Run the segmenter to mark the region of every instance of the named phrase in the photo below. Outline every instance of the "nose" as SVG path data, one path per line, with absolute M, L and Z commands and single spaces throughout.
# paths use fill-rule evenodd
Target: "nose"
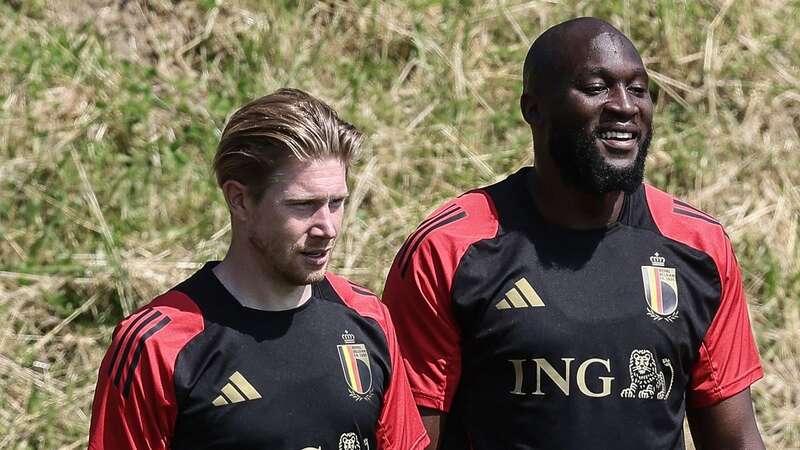
M 638 108 L 632 94 L 623 86 L 617 86 L 611 91 L 606 105 L 606 109 L 615 114 L 622 117 L 628 118 L 637 114 Z
M 312 219 L 313 222 L 309 232 L 310 237 L 325 239 L 332 239 L 336 237 L 338 224 L 336 214 L 331 209 L 329 205 L 325 204 L 317 210 Z

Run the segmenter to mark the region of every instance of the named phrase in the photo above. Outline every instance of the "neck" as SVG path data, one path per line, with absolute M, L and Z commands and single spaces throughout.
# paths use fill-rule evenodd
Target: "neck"
M 304 304 L 311 297 L 311 284 L 298 286 L 291 284 L 274 272 L 268 262 L 263 261 L 251 246 L 242 244 L 234 237 L 228 252 L 222 262 L 213 268 L 214 273 L 223 285 L 241 305 L 249 308 L 268 311 L 278 311 L 294 309 Z
M 538 209 L 540 213 L 546 221 L 569 228 L 578 229 L 590 229 L 603 227 L 617 222 L 621 212 L 624 199 L 624 194 L 621 190 L 602 194 L 588 193 L 580 190 L 568 184 L 558 175 L 556 170 L 538 170 L 535 166 L 532 175 L 527 181 L 532 192 Z

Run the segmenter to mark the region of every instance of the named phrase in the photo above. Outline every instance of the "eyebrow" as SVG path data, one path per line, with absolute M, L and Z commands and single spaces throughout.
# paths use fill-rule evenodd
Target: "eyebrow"
M 305 196 L 301 195 L 295 196 L 288 196 L 282 201 L 289 202 L 296 202 L 315 201 L 319 201 L 333 199 L 346 199 L 350 196 L 349 191 L 345 193 L 339 193 L 328 196 Z
M 606 76 L 612 74 L 607 69 L 603 67 L 596 66 L 588 69 L 586 73 L 593 75 L 597 75 Z M 638 66 L 633 72 L 633 77 L 644 77 L 649 79 L 649 76 L 644 68 Z

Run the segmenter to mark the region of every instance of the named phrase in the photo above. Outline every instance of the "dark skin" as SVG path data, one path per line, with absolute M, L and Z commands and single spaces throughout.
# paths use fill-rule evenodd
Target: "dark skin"
M 618 221 L 625 193 L 619 190 L 601 193 L 581 189 L 563 177 L 552 155 L 551 145 L 558 126 L 566 125 L 594 137 L 592 147 L 610 167 L 625 169 L 634 164 L 642 142 L 651 130 L 653 103 L 647 88 L 648 77 L 640 57 L 632 43 L 617 30 L 605 22 L 591 18 L 582 18 L 563 23 L 549 30 L 537 40 L 528 58 L 541 63 L 533 64 L 540 71 L 535 73 L 526 64 L 525 89 L 521 99 L 522 114 L 532 128 L 535 152 L 534 176 L 529 181 L 539 211 L 546 220 L 569 228 L 588 229 L 603 227 Z M 687 408 L 687 417 L 695 446 L 698 450 L 719 449 L 741 449 L 756 450 L 765 448 L 757 427 L 749 387 L 738 394 L 706 408 Z M 447 416 L 446 412 L 425 408 L 419 408 L 431 441 L 428 449 L 438 450 Z M 620 133 L 612 139 L 602 139 L 606 132 Z

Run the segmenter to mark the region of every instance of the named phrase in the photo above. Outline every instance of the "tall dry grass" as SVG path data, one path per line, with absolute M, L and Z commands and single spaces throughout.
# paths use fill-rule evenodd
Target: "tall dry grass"
M 798 215 L 800 208 L 800 56 L 799 1 L 739 0 L 688 2 L 630 0 L 591 2 L 524 1 L 356 1 L 294 2 L 8 0 L 0 3 L 0 344 L 0 448 L 85 448 L 96 369 L 118 318 L 194 271 L 203 261 L 224 255 L 228 229 L 227 214 L 209 172 L 210 158 L 227 114 L 248 99 L 283 86 L 301 87 L 329 101 L 348 119 L 369 133 L 368 151 L 356 167 L 346 219 L 347 232 L 339 244 L 334 264 L 337 271 L 379 291 L 393 254 L 420 219 L 438 203 L 471 187 L 490 183 L 531 162 L 530 135 L 518 112 L 521 64 L 530 42 L 546 27 L 577 14 L 607 18 L 630 36 L 642 53 L 659 94 L 648 179 L 706 209 L 726 224 L 741 263 L 767 377 L 753 387 L 760 425 L 769 448 L 800 448 L 800 266 Z

